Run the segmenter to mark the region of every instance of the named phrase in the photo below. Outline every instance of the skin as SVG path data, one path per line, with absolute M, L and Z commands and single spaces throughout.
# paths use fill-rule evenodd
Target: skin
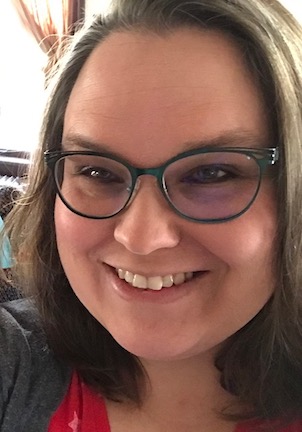
M 55 207 L 55 220 L 58 248 L 64 269 L 75 293 L 92 315 L 104 326 L 123 347 L 140 358 L 150 377 L 152 391 L 145 404 L 163 423 L 168 419 L 172 431 L 178 429 L 171 419 L 186 400 L 186 431 L 199 430 L 202 420 L 197 415 L 196 401 L 204 400 L 204 412 L 210 412 L 215 400 L 228 400 L 218 384 L 217 372 L 213 366 L 213 356 L 224 341 L 252 319 L 270 298 L 274 285 L 272 262 L 276 229 L 275 190 L 269 178 L 265 178 L 256 201 L 244 215 L 230 222 L 212 225 L 191 222 L 176 215 L 164 200 L 153 178 L 146 176 L 142 179 L 137 195 L 127 210 L 108 220 L 96 220 L 84 218 L 70 212 L 58 198 Z M 90 140 L 99 148 L 105 148 L 139 167 L 156 166 L 190 147 L 200 147 L 200 143 L 223 136 L 239 136 L 235 143 L 230 139 L 229 146 L 248 147 L 270 146 L 270 135 L 264 103 L 237 46 L 222 33 L 184 29 L 162 36 L 129 32 L 113 34 L 95 49 L 84 66 L 74 87 L 66 111 L 62 144 L 67 149 L 82 149 L 78 139 Z M 149 301 L 144 298 L 127 301 L 117 294 L 115 277 L 106 265 L 128 270 L 148 276 L 164 275 L 181 271 L 208 270 L 207 277 L 191 282 L 192 287 L 187 294 L 173 302 L 159 303 Z M 120 431 L 119 409 L 111 405 L 112 431 Z M 204 431 L 213 430 L 214 418 L 208 416 L 210 424 L 203 424 Z M 230 425 L 219 424 L 220 430 L 232 430 Z M 136 426 L 129 421 L 133 431 L 139 429 L 136 417 Z M 182 395 L 170 400 L 170 393 Z M 162 430 L 153 424 L 153 431 Z M 164 416 L 161 405 L 166 407 Z

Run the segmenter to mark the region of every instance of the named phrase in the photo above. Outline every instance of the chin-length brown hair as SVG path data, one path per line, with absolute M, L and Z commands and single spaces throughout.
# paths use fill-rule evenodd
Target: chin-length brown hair
M 245 416 L 265 418 L 292 418 L 300 416 L 302 408 L 302 328 L 301 324 L 302 286 L 302 48 L 302 30 L 290 14 L 276 0 L 115 0 L 107 16 L 97 16 L 77 33 L 58 65 L 50 83 L 51 90 L 41 135 L 41 143 L 31 167 L 28 188 L 24 197 L 12 212 L 8 226 L 14 253 L 17 258 L 20 281 L 37 303 L 50 344 L 54 351 L 73 367 L 77 368 L 86 382 L 102 393 L 105 397 L 117 400 L 131 400 L 138 404 L 143 398 L 142 390 L 146 377 L 138 359 L 120 347 L 106 330 L 90 314 L 75 296 L 63 271 L 57 251 L 54 222 L 55 187 L 43 160 L 43 152 L 48 149 L 60 149 L 65 111 L 71 91 L 82 67 L 94 48 L 113 32 L 152 32 L 162 36 L 178 28 L 193 27 L 204 31 L 216 29 L 232 37 L 239 46 L 253 75 L 263 94 L 270 117 L 272 132 L 281 153 L 276 180 L 278 205 L 278 236 L 276 243 L 275 271 L 277 283 L 273 297 L 254 319 L 229 339 L 217 358 L 217 366 L 221 372 L 222 385 L 253 409 Z

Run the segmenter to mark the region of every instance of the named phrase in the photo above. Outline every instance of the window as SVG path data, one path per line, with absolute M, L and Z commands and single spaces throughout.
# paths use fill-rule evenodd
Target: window
M 110 0 L 86 0 L 85 5 L 86 10 L 86 14 L 88 17 L 94 14 L 101 12 L 105 12 L 108 7 L 110 4 Z
M 40 48 L 32 35 L 23 28 L 22 23 L 10 1 L 1 2 L 0 31 L 1 66 L 0 71 L 0 149 L 11 149 L 25 151 L 31 151 L 37 146 L 39 132 L 42 116 L 44 101 L 44 80 L 43 67 L 46 61 L 46 56 Z
M 302 22 L 302 6 L 301 1 L 293 0 L 280 0 L 280 1 L 296 18 L 298 20 L 301 22 Z

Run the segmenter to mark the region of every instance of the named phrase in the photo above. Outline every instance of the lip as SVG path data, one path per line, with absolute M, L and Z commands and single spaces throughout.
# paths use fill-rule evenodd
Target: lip
M 104 265 L 109 284 L 111 285 L 115 293 L 121 298 L 126 301 L 132 302 L 136 301 L 141 302 L 146 302 L 162 304 L 175 302 L 189 295 L 199 287 L 196 283 L 208 275 L 209 271 L 200 272 L 191 280 L 179 285 L 170 287 L 165 287 L 158 291 L 139 289 L 132 286 L 117 276 L 115 268 L 105 264 Z

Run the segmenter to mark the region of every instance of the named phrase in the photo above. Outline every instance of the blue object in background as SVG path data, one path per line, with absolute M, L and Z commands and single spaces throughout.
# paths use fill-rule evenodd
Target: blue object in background
M 12 267 L 11 250 L 9 239 L 5 236 L 2 246 L 0 249 L 0 267 L 5 269 L 6 268 L 10 268 Z M 4 223 L 2 218 L 0 216 L 0 231 L 5 228 L 4 227 Z

